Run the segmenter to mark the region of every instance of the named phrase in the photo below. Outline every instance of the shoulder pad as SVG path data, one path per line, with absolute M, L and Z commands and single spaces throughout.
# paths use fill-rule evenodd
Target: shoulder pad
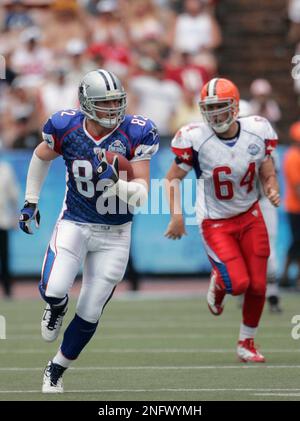
M 243 120 L 243 125 L 250 128 L 259 128 L 264 127 L 264 126 L 269 124 L 268 120 L 265 118 L 257 115 L 253 115 L 251 116 L 247 116 L 242 118 Z
M 66 128 L 70 123 L 74 117 L 78 115 L 80 111 L 73 109 L 70 109 L 66 110 L 62 110 L 55 113 L 50 117 L 53 125 L 55 129 L 60 130 L 62 130 Z
M 277 139 L 277 135 L 268 119 L 265 118 L 260 116 L 254 115 L 256 116 L 251 116 L 243 118 L 243 124 L 242 128 L 245 128 L 263 139 Z
M 128 115 L 126 121 L 128 124 L 128 133 L 130 138 L 132 142 L 131 161 L 143 160 L 147 160 L 152 158 L 152 157 L 157 151 L 159 147 L 159 135 L 156 127 L 154 123 L 149 119 L 139 115 Z

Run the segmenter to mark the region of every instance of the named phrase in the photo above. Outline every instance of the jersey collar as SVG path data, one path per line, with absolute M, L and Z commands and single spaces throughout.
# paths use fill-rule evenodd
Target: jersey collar
M 114 133 L 120 126 L 120 124 L 116 126 L 113 130 L 106 135 L 102 137 L 98 138 L 93 137 L 88 131 L 86 127 L 86 117 L 84 117 L 83 124 L 83 130 L 87 137 L 93 141 L 97 146 L 109 137 L 110 137 L 112 133 Z
M 237 121 L 238 125 L 238 130 L 236 134 L 232 137 L 229 138 L 225 138 L 217 134 L 216 135 L 220 140 L 224 141 L 225 144 L 227 140 L 228 142 L 236 140 L 236 142 L 239 138 L 241 129 L 241 125 L 239 121 Z

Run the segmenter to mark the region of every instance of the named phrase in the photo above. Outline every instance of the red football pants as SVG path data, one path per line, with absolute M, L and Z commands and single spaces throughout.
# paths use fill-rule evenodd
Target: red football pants
M 234 295 L 245 294 L 243 309 L 243 323 L 250 327 L 257 327 L 264 307 L 266 288 L 266 283 L 267 263 L 270 252 L 268 235 L 264 220 L 260 209 L 258 203 L 255 203 L 247 212 L 228 219 L 209 220 L 207 219 L 202 222 L 202 234 L 208 255 L 213 267 L 217 273 L 217 281 L 218 285 L 225 289 L 227 293 Z

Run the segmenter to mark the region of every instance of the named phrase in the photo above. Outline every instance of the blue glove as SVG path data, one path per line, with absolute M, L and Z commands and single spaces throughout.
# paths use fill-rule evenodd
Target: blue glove
M 37 228 L 39 228 L 40 220 L 40 213 L 37 207 L 37 204 L 30 203 L 26 200 L 23 209 L 22 207 L 21 213 L 19 219 L 19 223 L 20 229 L 24 231 L 27 234 L 33 234 L 33 232 L 31 228 L 31 221 L 35 220 L 35 224 Z
M 98 154 L 96 154 L 93 160 L 93 164 L 94 168 L 98 175 L 99 180 L 105 180 L 106 187 L 111 187 L 118 182 L 119 178 L 119 167 L 118 158 L 116 155 L 113 159 L 113 163 L 111 164 L 108 163 L 106 155 L 106 151 L 104 149 Z

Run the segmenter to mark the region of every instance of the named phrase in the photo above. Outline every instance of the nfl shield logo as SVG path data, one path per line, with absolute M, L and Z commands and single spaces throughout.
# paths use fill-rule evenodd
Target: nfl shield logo
M 121 142 L 123 141 L 116 139 L 118 140 L 115 140 L 109 145 L 108 150 L 112 152 L 118 153 L 124 156 L 126 156 L 126 146 Z
M 254 144 L 250 144 L 248 147 L 248 151 L 251 155 L 255 156 L 256 155 L 260 152 L 260 147 L 258 145 Z

